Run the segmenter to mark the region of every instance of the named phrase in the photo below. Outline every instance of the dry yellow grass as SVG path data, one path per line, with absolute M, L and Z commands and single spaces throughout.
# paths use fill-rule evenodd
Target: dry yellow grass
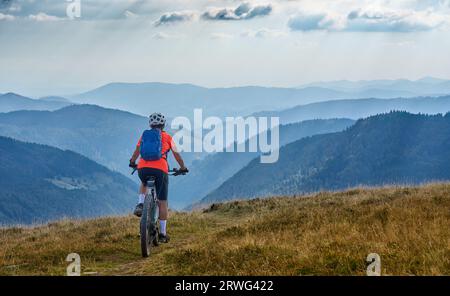
M 9 228 L 0 230 L 0 275 L 64 275 L 67 264 L 65 257 L 72 252 L 80 254 L 82 262 L 82 272 L 97 272 L 101 275 L 113 274 L 144 275 L 359 275 L 365 274 L 367 264 L 365 260 L 368 254 L 374 252 L 381 256 L 382 274 L 387 275 L 450 275 L 450 184 L 433 184 L 421 187 L 391 187 L 376 189 L 355 189 L 340 193 L 322 193 L 305 197 L 289 198 L 284 197 L 218 204 L 204 212 L 182 213 L 172 213 L 169 223 L 171 242 L 155 249 L 150 258 L 144 260 L 140 255 L 138 232 L 138 219 L 133 217 L 113 217 L 82 221 L 67 220 L 32 228 Z

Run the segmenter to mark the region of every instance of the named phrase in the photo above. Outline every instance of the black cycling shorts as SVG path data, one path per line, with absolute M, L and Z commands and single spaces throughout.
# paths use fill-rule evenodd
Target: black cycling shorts
M 138 170 L 139 179 L 140 178 L 143 184 L 146 184 L 148 180 L 152 177 L 156 178 L 155 179 L 156 194 L 158 199 L 159 200 L 163 201 L 167 201 L 168 195 L 168 174 L 158 169 L 150 168 L 142 168 Z

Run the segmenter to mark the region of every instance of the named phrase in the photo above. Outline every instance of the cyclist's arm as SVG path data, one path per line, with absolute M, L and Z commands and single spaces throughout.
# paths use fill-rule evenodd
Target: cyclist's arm
M 172 150 L 175 160 L 177 161 L 179 165 L 181 170 L 185 170 L 186 168 L 183 160 L 180 154 L 177 152 L 173 150 Z
M 135 151 L 134 151 L 132 156 L 130 160 L 131 163 L 135 163 L 138 158 L 140 153 L 139 146 L 136 146 L 136 147 Z
M 175 159 L 179 165 L 181 170 L 183 170 L 188 169 L 185 166 L 184 162 L 180 154 L 177 149 L 175 144 L 173 140 L 171 140 L 171 149 Z

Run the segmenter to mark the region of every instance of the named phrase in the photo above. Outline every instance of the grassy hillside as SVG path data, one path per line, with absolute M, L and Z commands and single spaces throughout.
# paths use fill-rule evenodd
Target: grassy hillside
M 339 193 L 322 193 L 315 195 L 293 198 L 284 197 L 217 204 L 202 212 L 184 213 L 172 213 L 169 228 L 172 238 L 171 243 L 157 248 L 149 259 L 141 259 L 138 238 L 138 219 L 131 217 L 104 218 L 85 221 L 63 221 L 33 228 L 12 228 L 0 230 L 0 274 L 7 275 L 27 274 L 32 275 L 64 275 L 67 264 L 64 260 L 68 253 L 75 252 L 81 254 L 82 272 L 96 272 L 101 275 L 115 274 L 214 275 L 364 275 L 366 268 L 365 258 L 371 251 L 381 255 L 382 273 L 386 275 L 450 275 L 450 183 L 413 188 L 402 187 L 373 189 L 356 189 Z

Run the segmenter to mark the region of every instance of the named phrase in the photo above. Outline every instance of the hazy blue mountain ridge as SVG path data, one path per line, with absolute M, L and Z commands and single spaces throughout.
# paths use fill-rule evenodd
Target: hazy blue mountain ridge
M 42 100 L 37 100 L 26 97 L 13 93 L 8 93 L 4 94 L 0 94 L 0 112 L 8 112 L 20 110 L 55 110 L 73 104 L 68 101 Z
M 351 86 L 355 83 L 349 82 L 343 83 L 345 87 L 336 87 L 336 83 L 319 83 L 307 85 L 300 88 L 288 88 L 251 86 L 220 88 L 208 88 L 187 84 L 151 83 L 111 83 L 81 94 L 70 97 L 74 102 L 95 104 L 107 107 L 120 109 L 143 115 L 147 115 L 156 111 L 165 112 L 169 117 L 182 116 L 192 117 L 193 108 L 202 108 L 205 115 L 224 116 L 230 116 L 245 115 L 265 110 L 278 110 L 321 101 L 344 99 L 409 97 L 424 95 L 441 95 L 450 93 L 450 82 L 446 81 L 437 84 L 426 80 L 420 81 L 400 80 L 396 81 L 378 81 L 366 82 L 363 87 Z
M 319 118 L 323 119 L 332 118 L 344 118 L 357 119 L 392 111 L 406 111 L 412 113 L 434 114 L 450 112 L 450 96 L 441 96 L 439 97 L 427 97 L 407 98 L 387 99 L 364 99 L 336 100 L 297 106 L 296 107 L 280 111 L 269 111 L 256 113 L 255 116 L 273 116 L 280 117 L 280 122 L 283 124 Z

